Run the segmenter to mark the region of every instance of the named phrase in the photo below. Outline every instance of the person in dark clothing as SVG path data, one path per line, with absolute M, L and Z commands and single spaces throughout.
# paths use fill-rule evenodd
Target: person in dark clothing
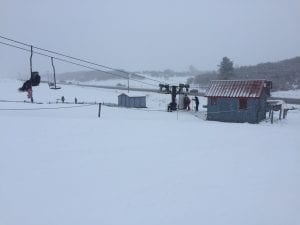
M 188 94 L 185 94 L 184 101 L 184 109 L 188 109 L 186 110 L 190 111 L 190 100 L 188 96 L 186 95 Z
M 199 100 L 197 96 L 194 97 L 196 98 L 191 99 L 195 101 L 196 106 L 196 110 L 195 110 L 197 113 L 199 105 Z
M 75 104 L 77 104 L 77 98 L 75 96 Z
M 64 103 L 65 99 L 65 97 L 63 95 L 61 98 L 62 103 Z
M 171 109 L 171 104 L 173 103 L 169 103 L 167 109 L 168 113 L 169 112 L 173 111 Z

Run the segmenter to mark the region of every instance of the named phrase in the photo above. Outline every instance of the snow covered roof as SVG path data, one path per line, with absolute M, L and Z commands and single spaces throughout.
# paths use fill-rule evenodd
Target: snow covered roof
M 205 94 L 205 97 L 236 97 L 255 98 L 260 97 L 261 95 L 266 82 L 266 80 L 214 80 L 212 81 L 211 81 L 207 90 Z

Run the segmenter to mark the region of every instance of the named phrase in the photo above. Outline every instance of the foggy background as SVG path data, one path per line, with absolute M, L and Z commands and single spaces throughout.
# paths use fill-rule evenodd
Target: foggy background
M 276 61 L 300 55 L 300 31 L 299 22 L 300 0 L 253 0 L 249 1 L 241 0 L 153 0 L 149 1 L 141 0 L 74 0 L 70 1 L 56 0 L 47 1 L 35 0 L 0 0 L 0 35 L 48 49 L 68 54 L 77 57 L 86 59 L 116 68 L 132 71 L 173 69 L 178 71 L 186 70 L 191 64 L 200 70 L 216 70 L 223 56 L 227 56 L 234 61 L 235 65 L 248 65 L 271 61 Z M 29 75 L 29 54 L 0 44 L 0 76 L 13 77 L 25 74 Z M 34 55 L 33 62 L 33 69 L 44 73 L 52 70 L 49 58 Z M 56 62 L 57 73 L 83 70 L 79 67 Z

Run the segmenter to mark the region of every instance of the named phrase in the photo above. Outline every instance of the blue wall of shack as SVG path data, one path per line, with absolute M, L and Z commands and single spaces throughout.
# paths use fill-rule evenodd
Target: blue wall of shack
M 207 110 L 207 120 L 219 121 L 226 122 L 242 122 L 257 123 L 261 121 L 266 118 L 266 96 L 264 90 L 260 98 L 247 98 L 247 109 L 239 109 L 239 98 L 219 97 L 215 97 L 216 102 L 215 106 L 211 104 L 211 97 L 208 97 Z

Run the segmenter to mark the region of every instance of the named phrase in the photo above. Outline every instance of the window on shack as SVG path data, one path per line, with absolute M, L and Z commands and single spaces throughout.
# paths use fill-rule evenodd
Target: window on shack
M 217 98 L 216 97 L 212 97 L 211 99 L 210 97 L 210 104 L 213 105 L 217 105 Z
M 245 98 L 240 98 L 239 101 L 239 109 L 244 110 L 242 109 L 247 109 L 247 99 Z

